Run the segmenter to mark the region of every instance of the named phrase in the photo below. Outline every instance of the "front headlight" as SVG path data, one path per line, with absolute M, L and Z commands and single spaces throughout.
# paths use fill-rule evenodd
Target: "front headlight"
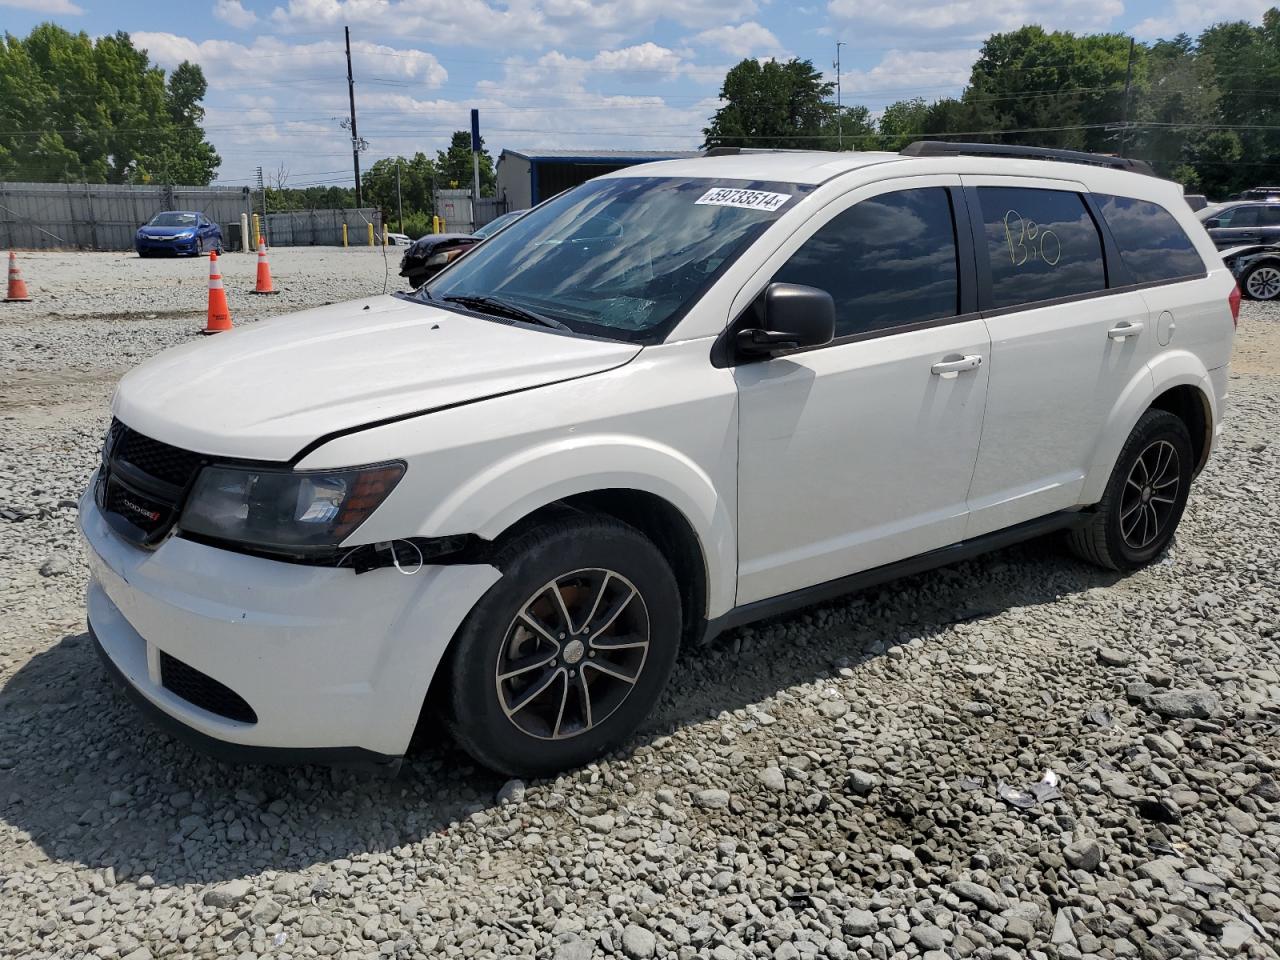
M 181 232 L 176 235 L 177 239 L 190 239 L 194 237 L 195 233 L 194 231 L 189 230 Z
M 425 262 L 425 266 L 436 266 L 443 265 L 449 262 L 450 258 L 448 252 L 439 252 L 428 258 Z
M 368 518 L 392 491 L 406 470 L 402 461 L 339 470 L 299 471 L 212 466 L 202 469 L 179 522 L 182 531 L 221 540 L 241 543 L 269 551 L 296 555 L 319 553 L 334 549 Z

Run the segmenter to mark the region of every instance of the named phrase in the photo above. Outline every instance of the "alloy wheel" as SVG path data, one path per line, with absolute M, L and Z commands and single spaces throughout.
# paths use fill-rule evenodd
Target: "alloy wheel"
M 579 736 L 606 720 L 629 696 L 644 669 L 650 642 L 650 621 L 643 597 L 630 580 L 611 570 L 595 568 L 569 572 L 545 584 L 525 602 L 509 626 L 496 663 L 495 680 L 500 705 L 508 719 L 525 734 L 544 740 L 560 740 Z
M 1120 531 L 1125 542 L 1131 549 L 1142 550 L 1153 544 L 1164 531 L 1175 510 L 1181 479 L 1180 459 L 1176 448 L 1168 440 L 1157 440 L 1145 448 L 1135 461 L 1126 480 L 1121 498 Z
M 1246 282 L 1247 291 L 1252 298 L 1259 300 L 1273 300 L 1280 294 L 1280 268 L 1269 266 L 1261 266 L 1251 272 Z

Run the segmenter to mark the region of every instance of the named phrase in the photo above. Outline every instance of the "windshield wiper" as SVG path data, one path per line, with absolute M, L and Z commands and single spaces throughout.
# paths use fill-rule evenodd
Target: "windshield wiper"
M 560 321 L 520 306 L 503 299 L 490 296 L 476 296 L 456 295 L 441 298 L 446 302 L 457 303 L 465 307 L 474 308 L 498 315 L 533 323 L 560 330 L 573 332 L 569 326 Z

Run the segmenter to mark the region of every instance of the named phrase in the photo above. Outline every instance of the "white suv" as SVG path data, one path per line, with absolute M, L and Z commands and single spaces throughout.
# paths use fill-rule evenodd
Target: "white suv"
M 532 776 L 582 763 L 625 740 L 657 702 L 682 642 L 1034 535 L 1065 529 L 1080 554 L 1111 569 L 1133 570 L 1164 550 L 1220 430 L 1239 291 L 1175 185 L 1138 172 L 1131 161 L 1050 151 L 920 143 L 900 154 L 755 152 L 656 163 L 603 176 L 549 200 L 453 264 L 421 290 L 310 310 L 172 350 L 138 367 L 120 382 L 102 460 L 80 507 L 93 573 L 87 596 L 89 625 L 108 667 L 161 723 L 220 753 L 249 758 L 398 765 L 416 730 L 432 735 L 436 703 L 457 740 L 486 766 Z

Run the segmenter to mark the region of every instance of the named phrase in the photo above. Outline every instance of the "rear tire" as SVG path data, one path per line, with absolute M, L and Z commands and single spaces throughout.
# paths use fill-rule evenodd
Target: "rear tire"
M 1165 410 L 1149 409 L 1141 416 L 1122 449 L 1103 496 L 1087 524 L 1070 532 L 1070 548 L 1081 558 L 1103 568 L 1127 572 L 1145 566 L 1162 553 L 1174 536 L 1188 497 L 1193 467 L 1193 452 L 1189 432 L 1181 419 Z
M 681 628 L 681 603 L 674 575 L 658 548 L 634 528 L 607 517 L 575 516 L 540 524 L 500 547 L 494 562 L 504 573 L 477 604 L 456 634 L 443 669 L 448 683 L 447 723 L 457 742 L 482 765 L 509 775 L 542 776 L 582 765 L 625 740 L 653 709 L 666 685 L 678 651 Z

